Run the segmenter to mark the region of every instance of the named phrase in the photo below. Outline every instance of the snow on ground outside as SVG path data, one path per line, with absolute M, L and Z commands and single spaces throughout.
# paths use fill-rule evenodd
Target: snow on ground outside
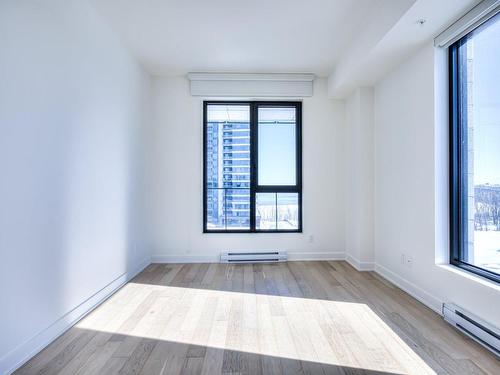
M 492 271 L 500 274 L 500 231 L 474 231 L 474 259 L 471 263 L 475 265 Z

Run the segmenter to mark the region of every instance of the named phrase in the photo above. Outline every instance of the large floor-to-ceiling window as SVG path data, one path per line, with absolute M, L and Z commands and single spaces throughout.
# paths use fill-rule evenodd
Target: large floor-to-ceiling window
M 450 164 L 451 176 L 450 181 L 451 203 L 451 262 L 458 266 L 496 281 L 500 281 L 500 13 L 460 39 L 449 47 L 450 89 Z
M 204 232 L 298 232 L 302 231 L 301 136 L 301 102 L 204 102 Z

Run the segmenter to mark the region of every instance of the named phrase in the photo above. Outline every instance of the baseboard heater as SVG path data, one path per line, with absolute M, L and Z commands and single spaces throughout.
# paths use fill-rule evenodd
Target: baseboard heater
M 220 259 L 221 263 L 253 263 L 276 262 L 283 262 L 287 260 L 287 255 L 286 251 L 270 251 L 268 252 L 225 252 L 221 253 Z
M 445 303 L 443 306 L 443 316 L 446 321 L 459 330 L 471 338 L 479 343 L 499 357 L 500 357 L 500 330 L 477 317 L 476 316 L 452 303 Z

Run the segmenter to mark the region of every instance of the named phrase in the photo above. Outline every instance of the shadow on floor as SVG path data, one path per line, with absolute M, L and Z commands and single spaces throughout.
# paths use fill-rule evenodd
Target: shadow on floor
M 354 275 L 361 280 L 374 280 L 374 274 L 370 272 L 361 273 L 356 271 L 346 262 L 319 262 L 307 262 L 307 267 L 301 262 L 268 263 L 248 264 L 201 263 L 193 264 L 151 264 L 130 282 L 135 283 L 164 286 L 183 287 L 256 294 L 353 302 L 359 302 L 359 296 L 355 295 L 345 288 L 347 280 L 346 276 L 352 277 Z
M 150 375 L 159 374 L 242 374 L 308 374 L 371 375 L 398 374 L 394 372 L 387 372 L 306 361 L 232 350 L 118 334 L 82 329 L 74 327 L 37 355 L 15 373 L 19 375 L 50 374 L 103 374 L 107 375 L 118 374 L 145 374 Z

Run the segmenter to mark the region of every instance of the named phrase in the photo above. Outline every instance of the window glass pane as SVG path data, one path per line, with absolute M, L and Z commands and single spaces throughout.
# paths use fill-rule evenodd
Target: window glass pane
M 276 193 L 256 193 L 256 229 L 265 230 L 275 230 L 277 225 L 276 220 Z
M 258 185 L 296 185 L 296 117 L 295 108 L 272 107 L 260 107 L 258 110 Z
M 250 110 L 249 105 L 207 105 L 206 148 L 206 159 L 207 187 L 231 188 L 250 187 Z
M 225 229 L 225 221 L 224 198 L 224 189 L 207 189 L 207 196 L 206 200 L 207 204 L 207 229 L 212 230 L 218 230 Z
M 500 62 L 500 15 L 498 15 L 484 26 L 470 35 L 465 44 L 459 47 L 459 67 L 462 79 L 460 102 L 463 121 L 462 126 L 462 137 L 467 147 L 462 152 L 463 192 L 467 207 L 463 208 L 465 241 L 460 259 L 465 262 L 500 274 L 500 76 L 499 72 Z
M 226 217 L 227 229 L 236 230 L 250 229 L 250 189 L 225 189 L 226 193 L 226 201 L 225 205 L 226 209 Z
M 207 189 L 207 229 L 212 230 L 220 230 L 224 229 L 239 230 L 248 230 L 250 227 L 250 189 L 221 189 Z
M 207 229 L 250 229 L 250 109 L 249 105 L 214 104 L 207 106 L 206 143 L 206 148 L 207 203 Z M 219 188 L 213 192 L 211 188 Z
M 278 218 L 277 223 L 278 229 L 289 230 L 294 230 L 298 229 L 298 193 L 277 193 L 277 212 Z

